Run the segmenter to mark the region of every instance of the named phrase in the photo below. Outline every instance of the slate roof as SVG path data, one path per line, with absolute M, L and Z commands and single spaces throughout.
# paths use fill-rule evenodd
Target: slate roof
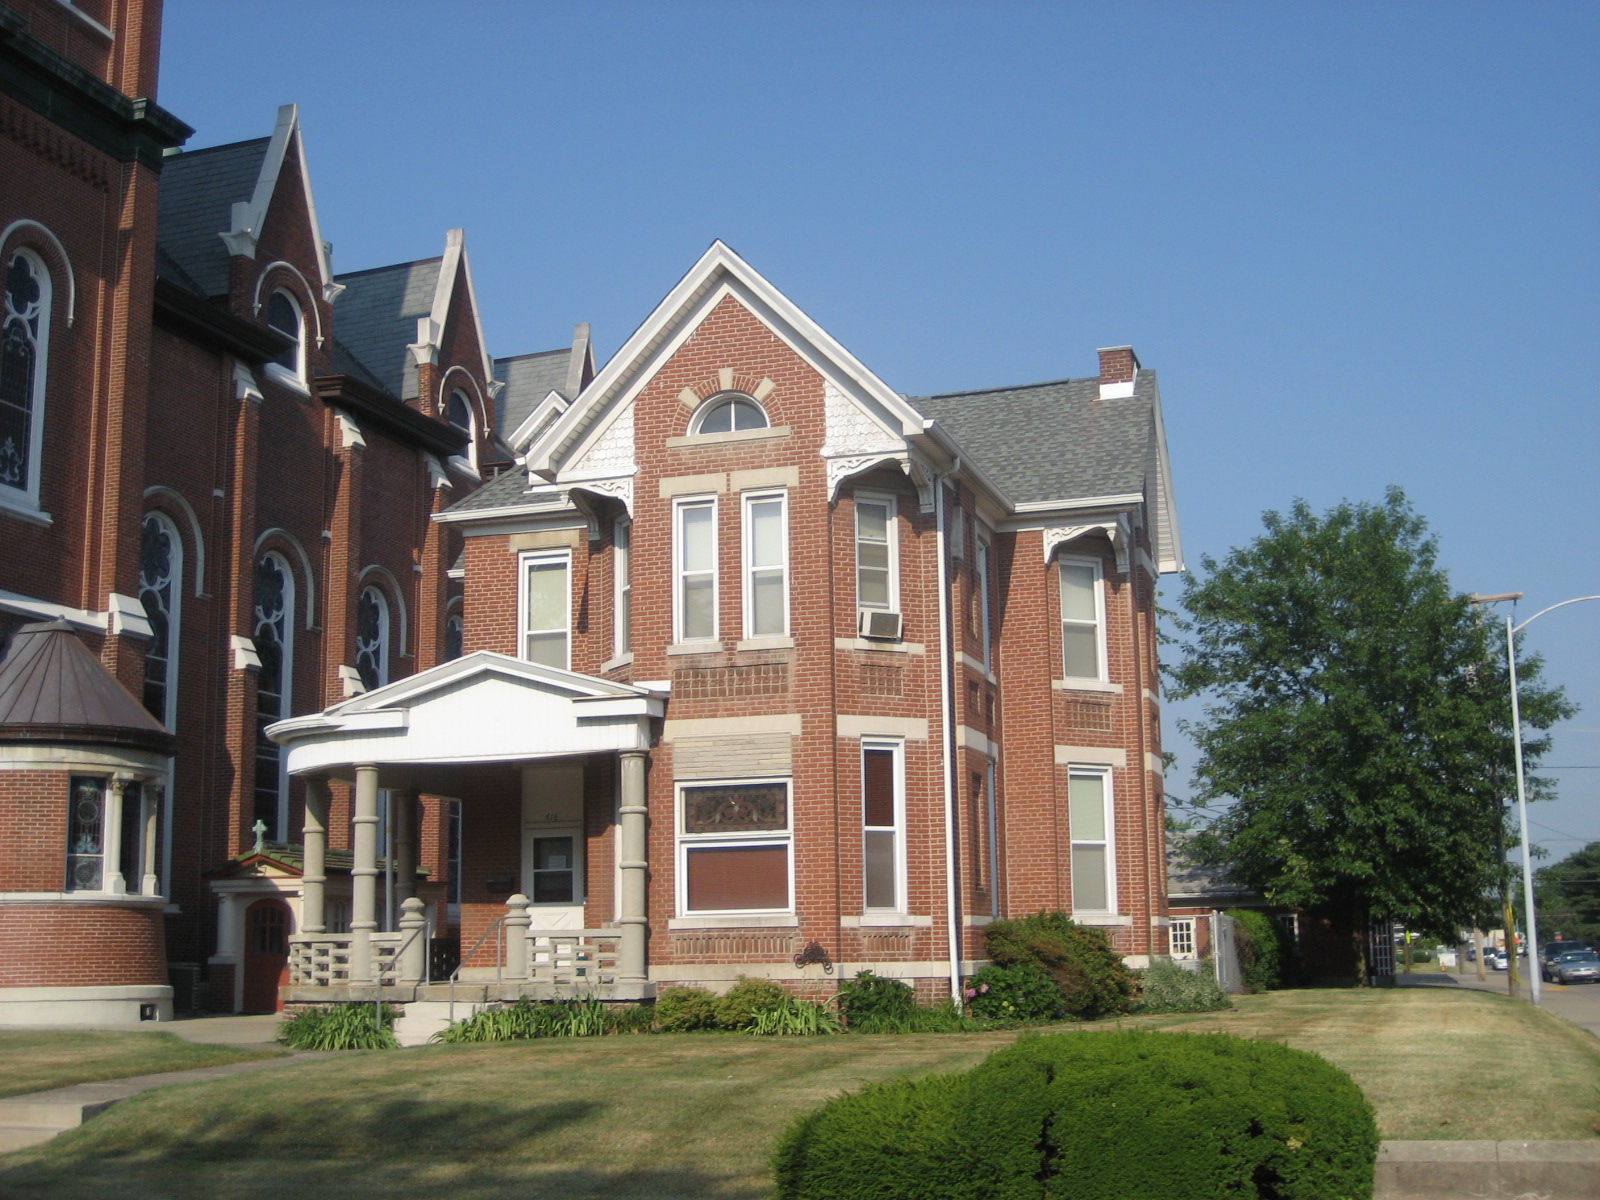
M 222 296 L 228 291 L 228 249 L 219 235 L 232 229 L 232 204 L 251 200 L 270 139 L 261 138 L 173 155 L 163 160 L 158 217 L 158 242 L 164 254 L 158 259 L 158 274 L 195 289 L 203 296 Z M 169 263 L 181 269 L 182 277 L 173 277 L 163 267 Z
M 1132 398 L 1100 400 L 1098 378 L 1064 380 L 1012 387 L 908 398 L 913 407 L 943 424 L 976 464 L 1016 503 L 1144 493 L 1154 450 L 1153 402 L 1155 395 L 1155 373 L 1140 369 Z
M 494 378 L 504 385 L 497 399 L 496 432 L 503 439 L 509 438 L 533 410 L 552 390 L 563 391 L 571 361 L 571 347 L 498 359 L 494 360 Z
M 390 395 L 403 400 L 415 398 L 418 390 L 416 364 L 405 348 L 417 340 L 417 319 L 430 316 L 442 261 L 442 256 L 335 276 L 346 288 L 334 307 L 338 342 L 350 356 L 364 365 Z
M 1252 889 L 1233 880 L 1227 867 L 1196 862 L 1188 855 L 1191 834 L 1175 831 L 1167 835 L 1167 882 L 1169 898 L 1178 897 L 1212 900 L 1222 900 L 1256 896 Z
M 90 652 L 66 621 L 26 624 L 16 631 L 4 659 L 0 661 L 0 740 L 65 740 L 134 745 L 155 750 L 170 750 L 174 738 Z

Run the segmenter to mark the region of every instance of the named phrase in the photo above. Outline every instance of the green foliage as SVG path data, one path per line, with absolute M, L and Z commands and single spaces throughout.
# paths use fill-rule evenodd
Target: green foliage
M 849 1028 L 851 1032 L 866 1034 L 889 1034 L 979 1032 L 1012 1022 L 993 1021 L 965 1013 L 957 1009 L 953 1001 L 947 998 L 938 1004 L 930 1007 L 914 1006 L 904 1013 L 850 1018 Z
M 276 1039 L 295 1049 L 308 1050 L 394 1049 L 399 1047 L 391 1028 L 397 1013 L 386 1004 L 379 1008 L 368 1002 L 350 1002 L 337 1005 L 307 1008 L 289 1018 L 279 1029 Z
M 716 1024 L 721 1028 L 736 1031 L 749 1029 L 760 1012 L 781 1007 L 790 997 L 788 990 L 775 980 L 740 976 L 731 989 L 715 999 Z
M 1245 1200 L 1342 1200 L 1371 1195 L 1378 1137 L 1371 1109 L 1349 1077 L 1316 1055 L 1233 1037 L 1141 1032 L 1025 1038 L 964 1074 L 895 1082 L 838 1099 L 796 1121 L 778 1145 L 774 1160 L 779 1200 L 861 1200 L 870 1196 L 923 1200 L 1002 1200 L 1062 1195 L 1081 1200 Z
M 1417 929 L 1443 933 L 1471 920 L 1498 879 L 1497 844 L 1515 844 L 1514 831 L 1503 828 L 1501 799 L 1513 770 L 1503 632 L 1493 619 L 1480 619 L 1437 564 L 1435 542 L 1400 490 L 1391 488 L 1382 504 L 1343 503 L 1318 516 L 1301 500 L 1286 514 L 1266 513 L 1264 534 L 1219 562 L 1208 556 L 1184 585 L 1181 657 L 1169 670 L 1173 698 L 1208 697 L 1200 720 L 1183 725 L 1199 749 L 1194 804 L 1227 809 L 1195 842 L 1208 861 L 1227 865 L 1234 879 L 1290 906 L 1330 908 L 1358 929 L 1375 913 L 1394 917 Z M 1524 727 L 1541 730 L 1573 711 L 1559 688 L 1541 686 L 1537 658 L 1519 659 Z M 1547 749 L 1548 738 L 1534 737 L 1523 744 L 1530 764 Z
M 988 1021 L 1021 1022 L 1060 1020 L 1065 1014 L 1064 1002 L 1056 981 L 1040 965 L 1024 962 L 1009 967 L 991 966 L 982 968 L 966 979 L 965 993 L 969 1010 L 977 1017 Z
M 785 995 L 784 1000 L 775 1006 L 765 1008 L 755 1011 L 745 1032 L 758 1036 L 803 1036 L 842 1034 L 844 1028 L 837 1014 L 826 1004 Z
M 1155 962 L 1141 973 L 1142 998 L 1137 1011 L 1144 1013 L 1171 1013 L 1215 1011 L 1231 1008 L 1231 1002 L 1216 981 L 1209 962 L 1201 963 L 1199 971 L 1191 971 L 1171 961 Z
M 620 1031 L 639 1022 L 628 1010 L 615 1009 L 595 999 L 570 999 L 536 1002 L 523 997 L 508 1007 L 488 1009 L 450 1025 L 433 1036 L 433 1041 L 450 1044 L 473 1043 L 560 1037 L 594 1037 Z
M 1592 842 L 1559 862 L 1539 869 L 1536 874 L 1536 901 L 1538 908 L 1538 925 L 1542 939 L 1561 933 L 1565 940 L 1600 943 L 1600 842 Z
M 1066 912 L 1043 912 L 1013 920 L 995 920 L 985 930 L 990 957 L 997 966 L 1007 967 L 1030 964 L 1046 972 L 1057 986 L 1065 1013 L 1083 1020 L 1130 1010 L 1133 978 L 1102 930 L 1076 924 Z
M 910 1020 L 916 1009 L 915 990 L 902 980 L 877 976 L 870 970 L 864 970 L 842 985 L 838 997 L 838 1008 L 852 1029 L 875 1024 L 887 1026 L 899 1021 Z
M 1235 909 L 1226 912 L 1235 922 L 1236 944 L 1245 985 L 1253 992 L 1259 993 L 1282 988 L 1290 982 L 1290 967 L 1294 954 L 1292 939 L 1280 925 L 1258 910 Z
M 654 1008 L 656 1028 L 664 1032 L 682 1032 L 717 1028 L 717 1012 L 716 997 L 705 989 L 683 986 L 663 988 L 658 993 Z

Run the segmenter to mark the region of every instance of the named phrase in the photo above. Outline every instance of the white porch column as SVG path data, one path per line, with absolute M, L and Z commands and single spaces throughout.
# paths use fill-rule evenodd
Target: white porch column
M 327 823 L 331 797 L 327 776 L 321 775 L 306 776 L 305 807 L 303 830 L 303 861 L 301 930 L 305 933 L 326 933 L 325 860 L 327 840 Z
M 230 890 L 218 893 L 217 958 L 231 962 L 237 961 L 242 947 L 242 921 L 238 895 Z
M 378 802 L 378 769 L 374 763 L 357 764 L 353 829 L 352 906 L 350 962 L 350 978 L 353 983 L 368 983 L 374 981 L 370 935 L 377 930 L 376 901 Z
M 156 872 L 159 795 L 156 788 L 147 782 L 141 792 L 143 839 L 142 851 L 140 893 L 149 896 L 159 895 L 160 883 Z
M 103 813 L 102 843 L 104 856 L 103 875 L 103 890 L 118 894 L 126 894 L 126 881 L 121 870 L 122 823 L 125 788 L 135 780 L 119 775 L 111 780 Z
M 622 751 L 620 755 L 621 793 L 619 843 L 620 891 L 617 918 L 622 928 L 619 950 L 619 983 L 643 984 L 648 979 L 646 947 L 648 925 L 646 884 L 647 880 L 645 757 L 644 751 Z
M 396 791 L 389 793 L 389 807 L 394 829 L 395 871 L 395 894 L 401 903 L 416 895 L 416 879 L 418 863 L 418 794 L 413 791 Z

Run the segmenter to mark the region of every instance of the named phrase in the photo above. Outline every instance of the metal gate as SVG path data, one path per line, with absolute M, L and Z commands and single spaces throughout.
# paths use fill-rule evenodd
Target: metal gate
M 1241 966 L 1238 954 L 1234 918 L 1224 913 L 1215 910 L 1210 916 L 1211 928 L 1211 955 L 1218 984 L 1228 994 L 1238 994 L 1244 991 Z

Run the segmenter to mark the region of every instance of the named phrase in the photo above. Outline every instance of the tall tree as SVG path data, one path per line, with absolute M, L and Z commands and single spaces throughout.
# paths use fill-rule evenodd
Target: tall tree
M 1541 937 L 1548 938 L 1559 932 L 1568 940 L 1594 941 L 1600 938 L 1600 842 L 1592 842 L 1561 861 L 1542 868 L 1536 874 L 1536 899 Z
M 1412 929 L 1453 936 L 1459 922 L 1472 920 L 1498 882 L 1500 843 L 1516 844 L 1501 801 L 1514 790 L 1506 666 L 1497 623 L 1482 620 L 1436 562 L 1436 544 L 1399 489 L 1390 489 L 1382 504 L 1343 503 L 1320 516 L 1299 500 L 1287 515 L 1268 512 L 1263 535 L 1218 562 L 1208 556 L 1183 585 L 1180 659 L 1169 672 L 1174 697 L 1206 696 L 1201 719 L 1185 724 L 1199 748 L 1194 803 L 1226 809 L 1198 839 L 1203 851 L 1276 902 L 1328 912 L 1350 931 L 1357 978 L 1368 981 L 1366 931 L 1376 916 L 1402 920 Z M 1540 684 L 1538 659 L 1518 659 L 1524 726 L 1542 730 L 1573 711 L 1559 689 Z M 1536 764 L 1549 739 L 1525 741 L 1526 761 Z

